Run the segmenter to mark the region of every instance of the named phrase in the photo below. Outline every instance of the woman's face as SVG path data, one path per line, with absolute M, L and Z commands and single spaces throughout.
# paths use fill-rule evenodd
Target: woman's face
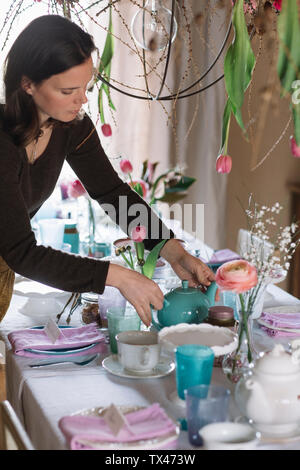
M 23 86 L 25 91 L 31 95 L 37 107 L 40 117 L 41 123 L 45 122 L 49 117 L 64 122 L 73 121 L 81 108 L 82 104 L 87 103 L 86 92 L 87 87 L 93 76 L 93 63 L 91 57 L 81 64 L 73 67 L 62 73 L 54 75 L 37 85 L 28 80 Z

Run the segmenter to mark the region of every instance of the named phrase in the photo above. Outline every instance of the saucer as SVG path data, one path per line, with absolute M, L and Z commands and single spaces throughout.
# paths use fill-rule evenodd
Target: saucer
M 118 360 L 118 355 L 111 355 L 102 360 L 102 367 L 112 374 L 121 377 L 128 378 L 141 379 L 156 378 L 163 377 L 171 373 L 175 368 L 175 363 L 168 358 L 162 358 L 155 368 L 147 373 L 139 374 L 125 370 Z

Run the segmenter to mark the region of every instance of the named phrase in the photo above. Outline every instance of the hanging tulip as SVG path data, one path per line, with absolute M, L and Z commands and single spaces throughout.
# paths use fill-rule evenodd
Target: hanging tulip
M 222 174 L 226 174 L 230 173 L 232 166 L 232 158 L 230 157 L 232 156 L 220 154 L 222 155 L 219 155 L 216 161 L 216 170 L 217 172 Z
M 112 133 L 111 126 L 108 124 L 103 124 L 101 127 L 102 132 L 105 137 L 108 137 L 112 135 Z
M 294 157 L 299 158 L 300 158 L 300 146 L 297 146 L 297 144 L 295 139 L 292 135 L 290 138 L 290 140 L 291 152 Z

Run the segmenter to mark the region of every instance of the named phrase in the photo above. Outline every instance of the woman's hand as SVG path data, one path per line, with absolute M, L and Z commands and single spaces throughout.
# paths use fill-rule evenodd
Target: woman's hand
M 150 303 L 157 310 L 162 310 L 164 298 L 163 293 L 156 283 L 145 276 L 137 272 L 116 264 L 110 263 L 107 277 L 106 284 L 112 286 L 117 287 L 126 299 L 133 305 L 141 319 L 146 326 L 150 326 L 152 318 Z
M 193 256 L 186 251 L 178 240 L 172 239 L 165 244 L 160 253 L 170 264 L 172 268 L 181 280 L 189 280 L 189 287 L 197 287 L 200 285 L 207 287 L 215 280 L 215 276 L 211 269 L 199 259 Z

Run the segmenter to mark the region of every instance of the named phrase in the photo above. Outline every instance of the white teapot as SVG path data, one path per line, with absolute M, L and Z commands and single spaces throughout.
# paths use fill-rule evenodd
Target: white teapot
M 284 436 L 292 434 L 296 431 L 300 423 L 300 340 L 296 340 L 292 344 L 293 353 L 288 353 L 281 344 L 277 344 L 272 351 L 265 353 L 256 361 L 252 375 L 244 378 L 237 384 L 235 392 L 235 400 L 241 411 L 247 418 L 252 420 L 255 428 L 263 433 L 278 436 Z

